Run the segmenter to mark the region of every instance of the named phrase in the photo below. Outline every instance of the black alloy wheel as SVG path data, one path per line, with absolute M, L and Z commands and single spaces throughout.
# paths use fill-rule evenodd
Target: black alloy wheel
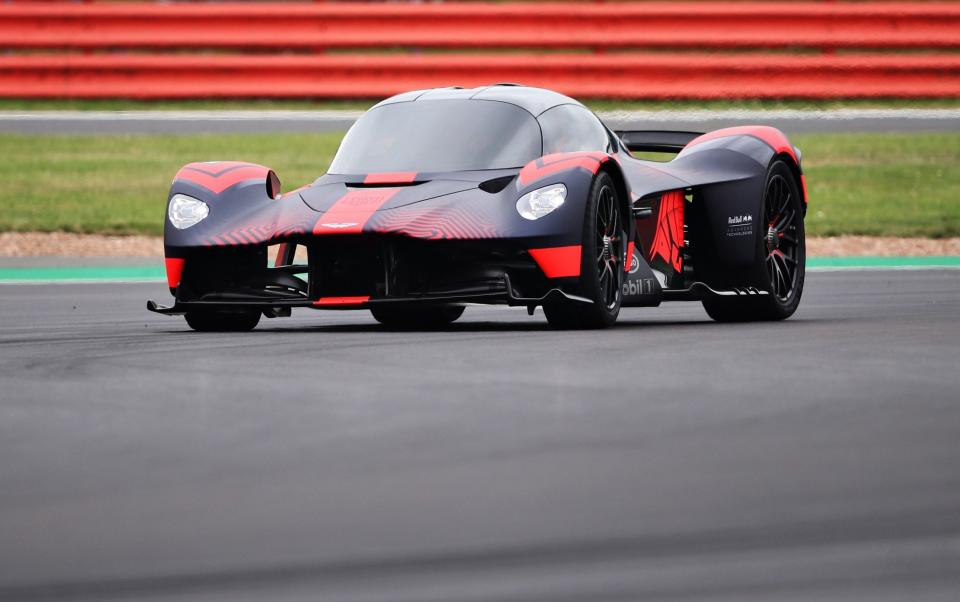
M 611 185 L 605 185 L 599 190 L 596 224 L 595 240 L 596 252 L 596 266 L 600 288 L 600 300 L 609 312 L 617 307 L 620 301 L 624 276 L 623 264 L 625 252 L 623 242 L 626 237 L 616 196 Z
M 600 172 L 593 181 L 583 220 L 580 280 L 574 292 L 592 303 L 565 299 L 557 300 L 544 305 L 545 316 L 552 327 L 562 329 L 582 329 L 605 328 L 614 324 L 619 314 L 622 298 L 628 232 L 622 203 L 612 176 L 605 172 Z
M 795 205 L 790 185 L 785 176 L 779 173 L 773 175 L 768 184 L 765 201 L 766 232 L 765 239 L 765 268 L 770 284 L 770 292 L 781 302 L 786 302 L 796 289 L 801 259 L 798 229 L 802 227 L 802 217 L 800 209 Z

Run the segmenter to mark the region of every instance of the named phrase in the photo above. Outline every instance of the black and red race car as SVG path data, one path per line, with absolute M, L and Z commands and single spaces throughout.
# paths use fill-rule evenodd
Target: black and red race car
M 407 92 L 382 101 L 360 118 L 347 133 L 327 173 L 303 188 L 282 194 L 278 177 L 268 167 L 238 162 L 191 163 L 178 171 L 169 193 L 165 240 L 167 278 L 176 302 L 167 308 L 148 301 L 150 311 L 185 315 L 187 323 L 196 330 L 244 330 L 256 327 L 261 317 L 289 316 L 292 308 L 369 310 L 383 324 L 401 327 L 440 327 L 455 321 L 470 303 L 499 304 L 542 309 L 550 325 L 562 328 L 595 328 L 613 325 L 623 306 L 655 306 L 666 300 L 700 300 L 711 317 L 721 321 L 778 320 L 790 316 L 798 307 L 804 282 L 806 193 L 799 152 L 779 130 L 762 126 L 722 129 L 705 134 L 673 131 L 612 131 L 578 101 L 548 90 L 512 85 L 495 85 L 473 89 L 449 88 Z M 675 153 L 669 161 L 643 160 L 631 153 Z

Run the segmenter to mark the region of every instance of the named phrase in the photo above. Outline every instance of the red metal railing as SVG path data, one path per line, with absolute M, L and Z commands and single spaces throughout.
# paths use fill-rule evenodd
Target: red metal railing
M 960 94 L 960 4 L 937 2 L 908 3 L 722 2 L 585 4 L 235 4 L 0 4 L 0 70 L 0 97 L 377 97 L 412 88 L 514 81 L 550 87 L 575 95 L 626 98 L 655 97 L 940 97 Z M 325 53 L 326 49 L 363 49 L 363 53 Z M 480 49 L 485 54 L 451 53 L 461 49 Z M 389 49 L 390 53 L 370 54 L 370 49 Z M 441 49 L 425 54 L 418 49 Z
M 572 4 L 252 4 L 93 4 L 11 5 L 0 7 L 0 47 L 35 48 L 254 48 L 259 49 L 408 47 L 431 48 L 569 48 L 576 47 L 621 48 L 686 47 L 707 48 L 772 48 L 803 46 L 821 48 L 960 48 L 960 3 L 735 3 L 725 2 Z
M 148 56 L 0 57 L 0 96 L 100 98 L 115 97 L 160 98 L 227 97 L 326 97 L 330 98 L 379 97 L 410 89 L 452 85 L 474 86 L 503 81 L 514 81 L 557 89 L 577 96 L 623 98 L 740 98 L 923 97 L 960 96 L 960 56 L 754 56 L 746 60 L 740 56 L 690 55 L 644 55 L 543 55 L 534 57 L 434 55 L 420 56 Z

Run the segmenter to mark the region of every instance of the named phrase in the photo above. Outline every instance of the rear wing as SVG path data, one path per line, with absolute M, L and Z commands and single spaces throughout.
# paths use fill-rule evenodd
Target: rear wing
M 658 152 L 679 153 L 689 142 L 703 134 L 703 132 L 644 130 L 633 130 L 629 131 L 616 131 L 615 133 L 630 152 Z

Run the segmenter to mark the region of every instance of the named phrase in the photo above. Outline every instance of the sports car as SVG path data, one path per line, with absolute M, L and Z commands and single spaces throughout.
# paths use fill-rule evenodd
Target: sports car
M 175 302 L 167 307 L 148 300 L 149 311 L 185 316 L 188 326 L 200 331 L 249 330 L 265 318 L 289 316 L 293 308 L 368 310 L 381 324 L 399 328 L 442 328 L 459 318 L 470 304 L 501 304 L 541 310 L 555 328 L 599 328 L 613 326 L 622 307 L 659 305 L 663 301 L 700 301 L 711 318 L 720 321 L 781 320 L 795 313 L 804 287 L 806 189 L 799 152 L 780 131 L 766 126 L 734 127 L 705 133 L 674 131 L 613 131 L 581 103 L 553 91 L 509 84 L 469 89 L 455 87 L 407 92 L 384 100 L 365 113 L 347 133 L 326 173 L 304 187 L 283 193 L 278 176 L 268 167 L 230 160 L 187 164 L 175 176 L 168 197 L 164 237 L 167 281 Z

